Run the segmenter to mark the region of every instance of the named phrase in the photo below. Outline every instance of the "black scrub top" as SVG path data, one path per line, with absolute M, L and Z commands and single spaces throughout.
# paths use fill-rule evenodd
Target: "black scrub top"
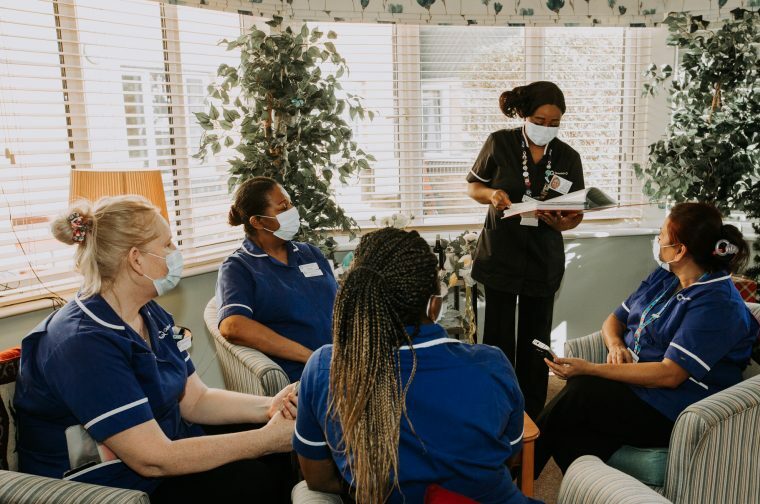
M 538 297 L 553 296 L 559 288 L 565 269 L 564 243 L 561 234 L 540 220 L 538 227 L 520 225 L 521 216 L 501 219 L 502 212 L 490 206 L 478 244 L 471 277 L 486 286 L 503 292 Z M 522 173 L 522 127 L 509 130 L 501 130 L 490 134 L 467 177 L 467 182 L 482 182 L 491 188 L 504 190 L 513 203 L 521 202 L 526 189 Z M 575 150 L 556 137 L 550 142 L 543 158 L 535 165 L 529 150 L 527 154 L 528 169 L 533 197 L 538 199 L 545 184 L 544 173 L 551 152 L 552 169 L 555 174 L 572 182 L 569 193 L 585 188 L 580 156 Z M 545 200 L 563 195 L 549 188 Z

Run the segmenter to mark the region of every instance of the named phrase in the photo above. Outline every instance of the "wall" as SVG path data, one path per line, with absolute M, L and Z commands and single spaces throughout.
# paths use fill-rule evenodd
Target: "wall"
M 567 262 L 567 271 L 555 305 L 553 338 L 555 348 L 560 349 L 565 338 L 579 337 L 599 329 L 603 320 L 638 284 L 655 266 L 651 253 L 651 235 L 577 238 L 566 240 Z M 203 318 L 203 311 L 207 302 L 214 293 L 217 272 L 211 272 L 183 279 L 177 288 L 158 300 L 163 307 L 173 314 L 177 322 L 193 329 L 194 341 L 191 351 L 192 357 L 201 378 L 210 386 L 219 387 L 223 385 L 221 373 Z M 21 338 L 51 311 L 41 310 L 0 320 L 0 349 L 19 344 Z

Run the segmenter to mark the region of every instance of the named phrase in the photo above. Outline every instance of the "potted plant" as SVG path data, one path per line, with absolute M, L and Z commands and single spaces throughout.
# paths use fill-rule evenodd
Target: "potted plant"
M 672 113 L 664 137 L 649 147 L 648 163 L 644 166 L 635 165 L 636 174 L 644 180 L 644 191 L 655 200 L 673 202 L 695 200 L 713 203 L 726 214 L 732 211 L 743 211 L 751 218 L 760 218 L 760 87 L 758 83 L 760 63 L 760 21 L 756 13 L 736 9 L 733 20 L 724 22 L 718 29 L 708 29 L 708 23 L 686 14 L 671 14 L 664 22 L 670 32 L 668 43 L 679 48 L 680 62 L 676 73 L 668 64 L 661 67 L 652 64 L 647 71 L 649 82 L 644 85 L 644 93 L 652 95 L 660 88 L 666 88 Z M 760 273 L 755 267 L 754 275 Z
M 353 139 L 352 129 L 345 117 L 373 119 L 374 113 L 364 108 L 359 97 L 344 91 L 339 81 L 349 70 L 334 44 L 337 35 L 331 31 L 326 34 L 305 24 L 298 31 L 282 26 L 282 18 L 276 16 L 268 23 L 272 32 L 268 34 L 256 28 L 234 40 L 222 40 L 229 50 L 240 49 L 240 61 L 237 66 L 219 65 L 217 82 L 209 87 L 211 103 L 207 112 L 194 114 L 204 131 L 197 156 L 202 158 L 209 152 L 217 155 L 224 148 L 234 149 L 236 156 L 229 160 L 229 187 L 231 191 L 239 184 L 255 176 L 267 176 L 276 180 L 286 189 L 301 213 L 302 225 L 298 239 L 316 244 L 331 252 L 336 243 L 329 233 L 337 230 L 354 235 L 357 225 L 334 200 L 331 182 L 335 177 L 344 184 L 361 169 L 368 169 L 374 157 L 364 152 Z

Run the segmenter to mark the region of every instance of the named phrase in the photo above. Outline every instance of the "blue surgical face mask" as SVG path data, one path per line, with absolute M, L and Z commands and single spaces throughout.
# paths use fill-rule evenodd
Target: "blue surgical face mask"
M 266 228 L 263 229 L 273 233 L 273 235 L 285 241 L 289 241 L 293 239 L 300 229 L 300 215 L 296 207 L 291 207 L 291 208 L 279 214 L 275 217 L 259 215 L 258 217 L 273 219 L 276 219 L 280 225 L 279 229 L 272 231 Z
M 178 250 L 174 250 L 164 257 L 148 252 L 146 254 L 165 260 L 168 270 L 166 277 L 154 279 L 145 274 L 142 275 L 152 280 L 158 296 L 165 294 L 177 286 L 180 280 L 183 269 L 183 258 L 182 253 Z
M 548 127 L 535 124 L 528 120 L 525 121 L 525 132 L 529 139 L 535 144 L 539 146 L 544 146 L 558 136 L 559 127 Z

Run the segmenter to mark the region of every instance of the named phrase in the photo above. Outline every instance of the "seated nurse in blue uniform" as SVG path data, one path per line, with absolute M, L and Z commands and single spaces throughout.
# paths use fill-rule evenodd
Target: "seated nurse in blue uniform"
M 337 286 L 331 267 L 319 249 L 309 244 L 293 241 L 300 228 L 300 218 L 287 193 L 275 180 L 265 177 L 256 177 L 240 184 L 229 212 L 228 221 L 231 226 L 243 225 L 246 236 L 240 248 L 225 260 L 219 272 L 216 293 L 220 334 L 233 343 L 258 349 L 281 366 L 292 382 L 299 380 L 305 363 L 314 350 L 331 341 L 330 333 L 333 307 Z
M 747 262 L 748 247 L 737 227 L 723 224 L 719 211 L 711 205 L 700 203 L 681 203 L 673 208 L 653 243 L 653 255 L 659 266 L 603 323 L 602 334 L 608 353 L 606 364 L 594 364 L 578 358 L 557 359 L 554 363 L 544 360 L 557 376 L 568 380 L 567 385 L 543 411 L 536 421 L 541 433 L 536 445 L 536 478 L 552 455 L 563 472 L 578 456 L 590 454 L 606 460 L 623 445 L 642 447 L 667 447 L 675 420 L 687 406 L 738 383 L 749 361 L 753 344 L 760 328 L 758 322 L 751 314 L 731 280 L 730 274 Z
M 363 236 L 336 300 L 333 344 L 320 348 L 309 359 L 300 382 L 298 419 L 293 442 L 309 489 L 348 494 L 359 504 L 394 503 L 422 503 L 428 486 L 435 484 L 484 504 L 536 502 L 524 497 L 513 483 L 505 462 L 521 450 L 523 431 L 523 398 L 510 362 L 499 348 L 483 345 L 469 345 L 448 337 L 444 328 L 434 323 L 441 311 L 437 261 L 426 241 L 415 232 L 386 228 Z
M 75 298 L 50 316 L 23 339 L 20 372 L 16 386 L 15 407 L 18 414 L 18 448 L 20 471 L 49 477 L 144 491 L 151 495 L 151 502 L 194 502 L 206 495 L 204 502 L 288 502 L 288 481 L 280 467 L 288 467 L 289 455 L 263 455 L 290 451 L 296 411 L 292 385 L 272 399 L 207 388 L 198 376 L 189 354 L 190 336 L 175 326 L 175 320 L 153 299 L 175 287 L 180 280 L 183 264 L 181 252 L 174 246 L 169 225 L 146 199 L 134 195 L 100 199 L 93 208 L 88 202 L 80 202 L 51 224 L 56 239 L 76 247 L 75 263 L 84 280 Z M 205 435 L 201 424 L 220 426 L 227 424 L 266 424 L 258 429 L 219 435 Z

